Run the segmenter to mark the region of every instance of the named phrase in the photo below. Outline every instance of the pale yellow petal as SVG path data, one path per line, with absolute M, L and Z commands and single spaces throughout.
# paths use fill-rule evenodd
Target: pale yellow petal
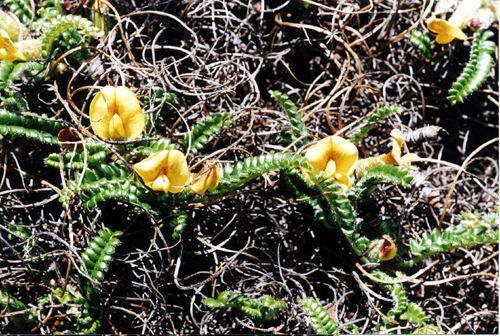
M 94 98 L 91 103 L 89 110 L 89 115 L 91 123 L 92 128 L 97 135 L 102 139 L 106 139 L 110 138 L 109 131 L 109 125 L 113 116 L 116 111 L 114 102 L 115 100 L 115 90 L 112 86 L 107 86 L 100 91 Z
M 354 172 L 358 158 L 358 151 L 355 145 L 350 142 L 349 141 L 337 136 L 331 136 L 329 138 L 331 142 L 331 152 L 330 159 L 335 161 L 336 167 L 336 173 L 340 172 L 345 174 L 349 176 Z
M 134 93 L 128 88 L 124 86 L 116 87 L 116 106 L 117 112 L 121 118 L 123 122 L 125 130 L 125 138 L 130 139 L 134 139 L 140 136 L 144 129 L 145 125 L 144 117 L 138 100 Z
M 352 187 L 353 181 L 347 174 L 340 172 L 338 172 L 334 174 L 334 177 L 342 188 L 349 190 Z
M 166 164 L 167 159 L 169 151 L 165 150 L 152 155 L 148 158 L 134 165 L 134 168 L 136 172 L 142 179 L 145 185 L 151 186 L 154 181 L 161 175 L 166 175 L 162 172 L 165 170 Z
M 336 171 L 336 166 L 335 161 L 331 160 L 330 160 L 327 165 L 324 171 L 325 172 L 327 177 L 333 177 Z
M 361 160 L 357 162 L 356 167 L 356 173 L 359 174 L 372 168 L 378 165 L 383 164 L 385 163 L 382 161 L 380 156 L 376 156 L 378 157 L 374 157 Z
M 109 133 L 110 137 L 114 140 L 119 140 L 123 138 L 124 138 L 125 134 L 124 124 L 123 124 L 122 120 L 118 114 L 114 114 L 111 120 L 110 119 L 109 129 Z
M 218 186 L 219 182 L 219 167 L 217 166 L 213 166 L 212 170 L 211 170 L 209 179 L 210 181 L 207 191 L 212 191 Z
M 305 156 L 308 160 L 313 169 L 313 174 L 316 174 L 325 169 L 327 165 L 330 160 L 329 157 L 331 146 L 331 142 L 328 137 L 319 141 L 316 145 L 312 147 L 306 152 Z
M 417 154 L 411 153 L 404 155 L 402 158 L 403 163 L 408 163 L 412 161 L 419 160 L 420 158 Z
M 162 191 L 166 193 L 170 188 L 171 184 L 168 178 L 164 175 L 161 175 L 155 179 L 152 184 L 151 187 L 154 191 Z
M 203 195 L 207 190 L 210 191 L 214 190 L 217 186 L 219 182 L 219 169 L 216 165 L 208 164 L 202 169 L 202 171 L 195 176 L 193 184 L 191 188 L 193 192 L 198 194 Z
M 13 43 L 10 38 L 8 34 L 5 30 L 0 30 L 0 50 L 4 52 L 0 52 L 0 60 L 7 60 L 12 62 L 18 60 L 26 60 L 25 56 L 18 49 Z
M 43 41 L 34 39 L 29 39 L 31 40 L 25 40 L 15 43 L 16 48 L 17 47 L 18 51 L 22 53 L 25 58 L 26 61 L 30 61 L 35 60 L 40 58 L 42 53 L 41 42 Z
M 433 16 L 427 20 L 427 25 L 429 30 L 433 32 L 438 34 L 436 37 L 436 42 L 439 44 L 445 44 L 449 43 L 455 39 L 467 40 L 467 36 L 457 27 L 451 24 L 445 20 L 435 18 L 435 16 Z
M 177 150 L 169 150 L 166 162 L 166 174 L 171 183 L 171 188 L 170 186 L 169 192 L 173 193 L 177 193 L 182 191 L 189 180 L 190 177 L 187 162 L 183 153 Z
M 17 42 L 22 35 L 23 29 L 21 24 L 12 16 L 7 13 L 0 10 L 0 29 L 5 30 L 10 38 L 13 42 Z

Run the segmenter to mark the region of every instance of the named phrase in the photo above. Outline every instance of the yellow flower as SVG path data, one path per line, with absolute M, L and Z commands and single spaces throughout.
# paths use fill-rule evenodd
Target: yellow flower
M 369 259 L 376 262 L 381 261 L 387 261 L 393 259 L 396 255 L 397 249 L 392 239 L 387 235 L 383 235 L 381 239 L 377 239 L 372 242 L 369 247 L 370 251 L 368 254 Z
M 446 20 L 438 19 L 434 16 L 433 16 L 427 20 L 427 25 L 429 30 L 437 34 L 436 39 L 437 44 L 446 44 L 452 42 L 456 38 L 462 40 L 467 40 L 467 36 L 457 27 L 453 25 Z
M 155 191 L 160 191 L 174 193 L 182 192 L 190 177 L 188 166 L 184 154 L 177 150 L 165 150 L 152 155 L 148 158 L 134 165 L 134 168 L 137 173 L 142 179 L 145 185 L 148 186 Z
M 94 98 L 90 106 L 90 112 L 89 114 L 93 131 L 104 140 L 110 138 L 114 140 L 134 139 L 140 136 L 145 126 L 143 114 L 138 100 L 135 95 L 129 88 L 122 86 L 116 88 L 109 86 L 105 86 Z
M 408 165 L 408 163 L 417 159 L 419 159 L 418 155 L 412 153 L 401 156 L 401 148 L 404 142 L 404 137 L 400 130 L 395 129 L 391 133 L 393 140 L 391 152 L 385 155 L 380 156 L 361 160 L 357 163 L 356 168 L 356 172 L 360 173 L 378 165 L 383 164 L 387 164 L 400 165 L 408 169 L 414 169 Z
M 218 166 L 209 163 L 209 164 L 205 165 L 203 169 L 194 177 L 194 182 L 191 189 L 197 194 L 203 195 L 207 190 L 210 191 L 214 190 L 219 184 L 219 170 Z
M 311 173 L 315 174 L 324 171 L 328 177 L 333 177 L 345 188 L 350 189 L 352 185 L 352 181 L 349 177 L 354 171 L 358 158 L 358 150 L 352 143 L 338 136 L 334 135 L 319 141 L 316 145 L 312 147 L 306 152 L 305 156 L 309 161 L 313 169 Z
M 13 62 L 19 60 L 26 60 L 26 57 L 24 55 L 12 41 L 10 38 L 8 33 L 4 30 L 0 29 L 0 60 L 5 60 Z

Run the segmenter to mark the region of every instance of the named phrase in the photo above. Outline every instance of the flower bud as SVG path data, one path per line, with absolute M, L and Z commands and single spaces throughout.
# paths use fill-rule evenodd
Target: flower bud
M 393 259 L 396 255 L 397 249 L 392 239 L 387 235 L 383 235 L 381 239 L 377 239 L 373 241 L 370 245 L 368 254 L 368 258 L 372 261 L 378 262 L 379 261 L 387 261 Z

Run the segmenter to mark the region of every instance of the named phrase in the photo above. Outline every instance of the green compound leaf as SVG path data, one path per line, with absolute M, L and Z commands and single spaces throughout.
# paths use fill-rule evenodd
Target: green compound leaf
M 449 92 L 448 100 L 454 105 L 458 102 L 463 102 L 463 99 L 476 90 L 477 90 L 487 77 L 493 62 L 492 54 L 495 48 L 495 42 L 487 40 L 494 35 L 492 31 L 483 31 L 485 32 L 475 34 L 474 39 L 472 43 L 470 59 L 462 73 L 453 85 Z
M 408 299 L 403 284 L 400 283 L 390 284 L 377 283 L 380 287 L 389 292 L 393 300 L 393 305 L 386 315 L 390 318 L 396 320 L 401 317 L 399 316 L 406 311 L 408 307 Z M 397 280 L 397 278 L 389 276 L 388 274 L 378 269 L 374 269 L 371 273 L 375 278 L 382 280 Z
M 54 47 L 62 48 L 62 51 L 67 51 L 75 48 L 81 46 L 87 46 L 86 41 L 81 37 L 76 29 L 71 28 L 62 32 L 54 42 Z M 88 49 L 84 49 L 72 53 L 71 56 L 78 64 L 81 64 L 91 57 L 91 51 Z
M 12 81 L 9 80 L 10 75 L 12 72 L 14 68 L 14 64 L 12 62 L 8 61 L 0 61 L 0 90 L 4 90 L 12 85 Z
M 370 193 L 378 184 L 385 183 L 391 183 L 401 184 L 405 187 L 408 187 L 413 178 L 411 175 L 408 175 L 408 170 L 401 166 L 381 164 L 361 173 L 354 185 L 356 189 L 362 192 L 362 195 L 366 195 Z
M 31 1 L 29 0 L 5 0 L 3 1 L 4 5 L 9 5 L 9 10 L 13 13 L 19 18 L 20 22 L 24 24 L 28 24 L 31 20 L 33 17 L 33 12 L 31 8 Z
M 405 111 L 404 107 L 397 105 L 389 105 L 379 108 L 371 115 L 363 119 L 356 130 L 353 131 L 353 135 L 346 139 L 355 145 L 357 145 L 374 125 L 382 119 L 387 116 L 393 113 L 401 113 Z
M 15 113 L 8 112 L 4 110 L 0 110 L 0 134 L 4 136 L 8 135 L 13 138 L 22 137 L 40 142 L 46 144 L 59 145 L 59 139 L 53 134 L 57 134 L 61 127 L 61 124 L 55 121 L 32 117 L 19 115 Z M 42 117 L 47 118 L 44 114 Z
M 87 150 L 87 166 L 90 167 L 96 166 L 102 163 L 111 152 L 104 146 L 99 142 L 88 137 L 85 141 L 85 146 Z M 85 151 L 81 150 L 83 151 L 75 152 L 71 151 L 63 155 L 63 169 L 81 170 L 84 167 Z M 52 153 L 45 159 L 45 163 L 49 166 L 59 169 L 60 167 L 60 158 L 61 154 L 57 153 Z
M 410 249 L 414 258 L 402 264 L 403 267 L 407 267 L 435 254 L 441 253 L 455 248 L 492 243 L 498 243 L 499 237 L 499 232 L 498 228 L 494 229 L 488 229 L 484 227 L 472 228 L 460 224 L 456 226 L 449 226 L 442 234 L 436 227 L 430 235 L 427 231 L 422 237 L 421 243 L 413 239 L 410 240 Z
M 344 189 L 342 189 L 332 178 L 325 178 L 324 173 L 319 173 L 318 175 L 311 177 L 312 182 L 320 189 L 324 199 L 327 201 L 330 211 L 333 213 L 338 226 L 349 240 L 351 247 L 352 245 L 352 240 L 356 240 L 359 232 L 360 226 L 356 218 L 356 212 Z
M 25 101 L 20 93 L 16 91 L 10 90 L 8 90 L 8 97 L 3 100 L 3 102 L 5 109 L 9 112 L 15 113 L 20 112 L 28 112 L 28 107 L 26 101 Z
M 456 248 L 484 244 L 499 243 L 499 227 L 494 225 L 499 216 L 498 212 L 483 216 L 480 220 L 481 213 L 464 212 L 462 215 L 462 220 L 460 224 L 455 226 L 450 226 L 441 233 L 437 228 L 430 233 L 426 232 L 422 237 L 421 243 L 411 238 L 410 243 L 410 250 L 413 258 L 396 265 L 396 267 L 410 267 L 430 256 Z
M 42 42 L 41 46 L 42 50 L 42 57 L 47 58 L 50 54 L 53 47 L 54 42 L 60 33 L 72 28 L 77 29 L 84 34 L 89 34 L 96 33 L 100 30 L 98 28 L 94 27 L 92 22 L 86 19 L 79 16 L 71 15 L 67 15 L 65 16 L 57 17 L 50 20 L 44 22 L 41 28 L 43 33 L 40 39 Z
M 305 126 L 304 122 L 301 119 L 301 115 L 297 112 L 297 108 L 293 102 L 289 100 L 287 95 L 280 93 L 282 92 L 270 90 L 269 94 L 279 101 L 284 109 L 290 123 L 291 127 L 291 132 L 289 132 L 288 136 L 282 135 L 280 138 L 281 141 L 289 144 L 304 136 L 308 135 L 309 133 Z M 294 146 L 294 150 L 297 150 L 309 142 L 308 138 L 304 138 L 298 142 Z
M 316 186 L 306 181 L 301 173 L 292 169 L 283 169 L 280 173 L 280 185 L 287 197 L 298 199 L 302 199 L 302 203 L 306 204 L 312 210 L 317 221 L 321 223 L 324 228 L 331 230 L 338 227 L 333 213 L 329 210 L 327 202 L 322 198 L 312 198 L 309 196 L 315 196 L 321 193 Z
M 81 170 L 84 166 L 84 160 L 85 152 L 70 152 L 63 155 L 63 169 Z M 87 165 L 91 166 L 99 164 L 109 155 L 109 151 L 104 151 L 87 155 Z M 45 163 L 49 166 L 56 168 L 60 168 L 60 155 L 56 153 L 52 153 L 45 159 Z
M 414 30 L 411 35 L 410 38 L 410 42 L 415 45 L 417 49 L 419 49 L 423 56 L 425 60 L 430 60 L 434 51 L 434 50 L 430 37 L 426 34 L 421 31 L 417 30 Z
M 189 146 L 189 141 L 191 138 L 191 145 L 190 149 L 193 154 L 197 153 L 203 149 L 207 143 L 211 141 L 211 137 L 215 134 L 220 133 L 222 129 L 226 129 L 230 127 L 234 122 L 233 118 L 229 118 L 229 115 L 226 111 L 222 114 L 217 113 L 213 116 L 207 116 L 204 121 L 198 122 L 191 130 L 191 132 L 187 131 L 183 139 L 178 141 L 187 149 Z
M 425 315 L 422 308 L 415 303 L 409 301 L 407 311 L 401 315 L 400 314 L 400 319 L 403 320 L 407 320 L 411 323 L 418 323 L 419 326 L 423 326 L 428 319 Z
M 213 191 L 206 194 L 210 196 L 217 196 L 228 192 L 257 177 L 269 171 L 276 169 L 282 169 L 295 167 L 298 168 L 304 168 L 311 169 L 307 159 L 301 155 L 284 153 L 271 153 L 251 158 L 247 158 L 243 161 L 237 162 L 234 166 L 229 164 L 220 170 L 220 181 L 218 187 Z
M 171 143 L 170 139 L 165 138 L 161 138 L 161 139 L 153 141 L 147 141 L 139 142 L 129 147 L 128 148 L 132 154 L 148 157 L 152 155 L 161 151 L 166 150 L 176 149 L 176 145 Z
M 36 311 L 32 312 L 28 312 L 21 314 L 10 316 L 10 318 L 17 328 L 24 330 L 28 330 L 33 328 L 37 322 L 37 315 Z M 7 312 L 17 312 L 24 311 L 28 309 L 24 303 L 14 297 L 10 295 L 6 292 L 0 291 L 0 306 L 2 310 L 7 306 Z
M 76 322 L 76 330 L 78 334 L 88 335 L 95 334 L 99 333 L 102 327 L 103 311 L 99 309 L 91 309 L 91 313 L 87 307 L 82 312 L 82 314 L 77 317 Z
M 300 301 L 300 303 L 304 308 L 304 309 L 309 315 L 311 322 L 313 328 L 317 334 L 323 334 L 327 335 L 338 334 L 340 330 L 334 320 L 330 316 L 326 310 L 316 301 L 308 297 L 307 297 Z
M 114 232 L 106 228 L 103 230 L 99 231 L 99 235 L 94 237 L 93 241 L 90 241 L 89 245 L 82 254 L 82 260 L 83 260 L 91 278 L 98 282 L 104 278 L 104 273 L 107 269 L 109 264 L 113 259 L 113 254 L 115 251 L 115 247 L 120 244 L 120 240 L 118 238 L 122 233 L 119 231 Z
M 11 83 L 19 79 L 28 78 L 35 82 L 41 81 L 45 77 L 44 67 L 43 63 L 38 62 L 34 61 L 30 61 L 26 62 L 21 62 L 16 64 L 12 70 L 7 80 L 7 82 Z
M 206 307 L 214 309 L 217 308 L 237 308 L 250 317 L 259 320 L 270 320 L 277 315 L 280 310 L 286 309 L 286 303 L 280 300 L 276 300 L 272 297 L 268 295 L 253 299 L 247 297 L 243 295 L 236 294 L 228 291 L 224 291 L 219 294 L 217 298 L 206 298 L 203 302 Z
M 179 210 L 172 210 L 170 215 L 174 215 L 174 217 L 167 221 L 167 226 L 173 231 L 172 236 L 173 238 L 178 239 L 179 239 L 186 225 L 187 215 L 185 211 Z

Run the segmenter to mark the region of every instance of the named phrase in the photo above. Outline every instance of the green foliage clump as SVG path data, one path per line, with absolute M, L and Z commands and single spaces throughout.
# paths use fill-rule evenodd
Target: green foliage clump
M 219 294 L 217 298 L 206 298 L 203 302 L 206 307 L 214 309 L 215 308 L 238 308 L 247 315 L 252 318 L 266 321 L 270 320 L 277 315 L 280 310 L 286 309 L 286 303 L 280 300 L 276 300 L 272 297 L 268 295 L 253 299 L 227 291 L 224 291 Z
M 190 151 L 195 154 L 202 150 L 205 146 L 211 139 L 214 134 L 220 133 L 222 129 L 228 129 L 235 121 L 231 118 L 230 118 L 228 112 L 221 113 L 217 113 L 213 116 L 207 116 L 204 120 L 199 122 L 194 126 L 192 127 L 191 131 L 186 132 L 184 138 L 178 141 L 187 149 L 191 143 Z
M 37 320 L 37 316 L 36 311 L 29 311 L 25 304 L 8 293 L 0 290 L 0 306 L 3 310 L 5 306 L 7 312 L 13 312 L 28 311 L 22 314 L 18 314 L 10 316 L 10 318 L 17 328 L 24 330 L 28 330 L 32 328 L 36 325 Z
M 355 145 L 357 145 L 363 138 L 375 125 L 379 121 L 389 115 L 393 113 L 401 113 L 405 111 L 405 108 L 399 105 L 386 105 L 386 106 L 378 108 L 374 113 L 364 118 L 360 123 L 357 129 L 353 131 L 352 136 L 346 139 Z
M 307 297 L 300 301 L 300 303 L 304 309 L 309 315 L 313 329 L 318 334 L 323 334 L 327 335 L 338 334 L 340 330 L 337 325 L 335 321 L 331 318 L 326 309 L 323 308 L 317 301 Z
M 109 264 L 113 259 L 113 255 L 115 251 L 115 247 L 119 245 L 121 241 L 117 238 L 122 234 L 119 230 L 114 232 L 106 228 L 107 229 L 99 231 L 99 235 L 94 237 L 94 238 L 86 249 L 82 254 L 82 258 L 89 273 L 90 277 L 96 281 L 101 281 L 104 277 L 104 273 L 107 269 Z
M 429 36 L 423 32 L 419 30 L 414 30 L 411 35 L 410 38 L 410 42 L 415 45 L 417 49 L 419 49 L 423 56 L 425 60 L 431 60 L 434 49 L 433 45 Z
M 488 75 L 494 58 L 491 55 L 495 49 L 495 42 L 487 40 L 494 34 L 490 31 L 484 31 L 475 34 L 471 49 L 470 59 L 462 73 L 452 86 L 449 92 L 448 100 L 454 105 L 459 102 L 461 103 L 467 96 L 479 88 Z
M 300 168 L 311 168 L 307 159 L 301 155 L 284 153 L 271 153 L 251 158 L 247 158 L 243 161 L 237 162 L 234 166 L 230 164 L 225 165 L 221 172 L 220 181 L 218 186 L 214 191 L 207 193 L 210 195 L 215 195 L 224 194 L 257 177 L 271 170 L 295 167 Z
M 61 124 L 54 120 L 49 119 L 46 115 L 42 115 L 42 118 L 38 118 L 14 113 L 3 110 L 0 110 L 0 133 L 4 136 L 8 135 L 12 138 L 21 137 L 37 141 L 42 143 L 54 145 L 59 145 L 59 140 L 57 137 L 57 132 L 61 129 Z
M 9 11 L 13 13 L 18 17 L 20 22 L 24 24 L 28 24 L 33 17 L 33 13 L 30 0 L 4 0 L 3 3 L 9 7 Z
M 281 105 L 284 109 L 290 123 L 291 127 L 291 132 L 283 132 L 279 137 L 280 141 L 286 144 L 290 144 L 296 141 L 298 141 L 294 145 L 294 150 L 297 150 L 301 147 L 308 143 L 308 139 L 303 136 L 310 134 L 306 128 L 301 115 L 297 112 L 297 108 L 295 104 L 289 99 L 287 95 L 280 93 L 282 92 L 270 90 L 269 94 L 279 101 Z M 303 138 L 299 141 L 296 140 Z

